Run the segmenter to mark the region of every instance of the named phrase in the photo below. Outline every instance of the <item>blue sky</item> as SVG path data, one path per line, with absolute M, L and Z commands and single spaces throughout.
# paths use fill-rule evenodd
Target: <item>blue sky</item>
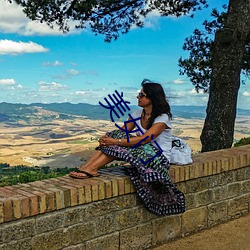
M 145 78 L 153 80 L 162 84 L 171 105 L 206 105 L 208 95 L 201 93 L 197 94 L 188 78 L 179 74 L 178 60 L 180 56 L 186 57 L 187 53 L 182 50 L 184 39 L 192 34 L 193 30 L 200 27 L 203 20 L 209 16 L 211 8 L 196 12 L 194 18 L 184 17 L 179 18 L 173 17 L 164 18 L 152 13 L 145 21 L 145 28 L 134 28 L 127 34 L 110 43 L 104 43 L 104 37 L 100 35 L 96 36 L 89 30 L 73 30 L 67 34 L 63 34 L 56 29 L 52 30 L 45 24 L 41 24 L 27 19 L 20 8 L 14 4 L 9 4 L 4 0 L 0 0 L 0 101 L 15 103 L 26 103 L 41 102 L 45 103 L 58 102 L 87 103 L 96 104 L 109 94 L 113 94 L 116 89 L 124 94 L 124 99 L 136 105 L 136 94 L 140 87 L 141 81 Z M 240 87 L 238 107 L 249 109 L 250 105 L 250 81 Z M 209 0 L 211 7 L 219 7 L 229 1 L 223 0 Z

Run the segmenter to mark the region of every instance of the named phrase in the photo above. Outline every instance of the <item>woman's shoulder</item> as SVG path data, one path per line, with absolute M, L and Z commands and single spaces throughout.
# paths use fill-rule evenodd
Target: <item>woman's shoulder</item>
M 157 119 L 161 119 L 166 120 L 164 119 L 171 120 L 170 116 L 168 114 L 164 113 L 160 115 L 155 118 L 155 121 Z
M 171 119 L 169 115 L 165 113 L 164 113 L 160 115 L 155 118 L 153 124 L 160 122 L 162 122 L 166 124 L 170 129 L 171 127 Z
M 142 109 L 138 109 L 136 110 L 132 113 L 132 117 L 135 118 L 136 118 L 140 117 L 142 113 Z

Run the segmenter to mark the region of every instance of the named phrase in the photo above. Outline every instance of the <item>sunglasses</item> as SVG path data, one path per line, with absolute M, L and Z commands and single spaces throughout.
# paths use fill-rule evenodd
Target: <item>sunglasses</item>
M 138 95 L 140 98 L 145 97 L 147 96 L 143 93 L 141 91 L 140 93 L 139 91 Z

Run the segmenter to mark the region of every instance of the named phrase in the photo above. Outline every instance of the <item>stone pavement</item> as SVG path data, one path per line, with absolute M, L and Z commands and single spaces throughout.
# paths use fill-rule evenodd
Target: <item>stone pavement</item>
M 192 235 L 170 242 L 159 247 L 151 248 L 151 250 L 250 250 L 250 214 L 244 216 L 225 223 Z

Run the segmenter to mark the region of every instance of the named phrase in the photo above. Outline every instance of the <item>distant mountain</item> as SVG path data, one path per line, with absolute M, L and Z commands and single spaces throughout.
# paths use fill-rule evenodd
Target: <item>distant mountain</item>
M 206 113 L 206 106 L 172 106 L 171 109 L 171 111 L 174 117 L 189 118 L 196 118 L 205 119 Z M 242 109 L 238 108 L 237 111 L 237 116 L 250 116 L 250 109 Z
M 19 120 L 23 120 L 27 122 L 34 121 L 34 120 L 41 121 L 48 121 L 56 119 L 74 119 L 74 116 L 83 116 L 89 119 L 94 120 L 110 120 L 110 110 L 104 108 L 99 105 L 93 105 L 85 103 L 74 104 L 70 103 L 55 103 L 45 104 L 41 103 L 23 104 L 15 104 L 3 102 L 0 105 L 0 122 L 14 122 Z M 171 109 L 173 117 L 188 118 L 198 118 L 202 119 L 205 118 L 206 110 L 206 106 L 172 106 Z M 246 116 L 250 116 L 250 110 L 242 109 L 237 109 L 237 115 Z M 133 112 L 139 106 L 130 106 L 131 110 L 126 112 L 126 115 Z
M 205 106 L 172 106 L 171 109 L 172 115 L 173 113 L 173 119 L 174 117 L 187 118 L 200 119 L 205 118 L 206 108 Z
M 52 103 L 48 104 L 36 103 L 29 104 L 29 106 L 33 106 L 40 107 L 47 110 L 56 112 L 60 114 L 68 114 L 80 116 L 86 116 L 90 119 L 96 120 L 99 119 L 110 119 L 109 116 L 109 112 L 107 109 L 105 113 L 103 109 L 100 105 L 93 105 L 85 103 L 74 104 L 66 102 L 64 103 Z

